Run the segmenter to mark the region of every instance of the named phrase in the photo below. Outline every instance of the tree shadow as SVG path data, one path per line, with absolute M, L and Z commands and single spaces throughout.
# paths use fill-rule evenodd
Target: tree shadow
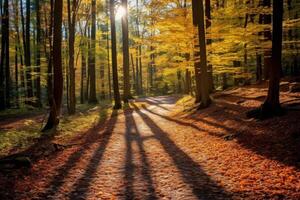
M 124 178 L 126 183 L 125 194 L 126 199 L 134 199 L 135 197 L 135 192 L 133 187 L 134 179 L 135 166 L 133 163 L 133 158 L 132 145 L 134 141 L 136 142 L 139 150 L 139 154 L 141 155 L 142 166 L 142 176 L 146 183 L 147 192 L 148 196 L 144 199 L 157 199 L 153 182 L 151 175 L 149 162 L 147 158 L 146 152 L 143 145 L 143 139 L 140 134 L 133 116 L 133 111 L 132 109 L 128 109 L 124 111 L 125 117 L 125 122 L 126 130 L 125 134 L 126 144 L 126 155 L 125 172 L 125 176 Z
M 111 138 L 112 131 L 117 121 L 117 111 L 115 111 L 111 114 L 110 118 L 105 125 L 99 123 L 97 126 L 92 128 L 87 131 L 83 145 L 81 146 L 79 150 L 70 155 L 68 159 L 65 164 L 58 169 L 56 174 L 45 188 L 48 189 L 41 194 L 39 194 L 39 199 L 49 199 L 49 197 L 54 198 L 53 196 L 56 194 L 63 185 L 65 179 L 73 168 L 75 167 L 75 163 L 79 162 L 82 157 L 86 151 L 88 151 L 91 144 L 101 141 L 91 160 L 89 165 L 88 165 L 85 173 L 82 178 L 79 179 L 76 184 L 76 188 L 74 190 L 70 195 L 70 198 L 76 199 L 76 196 L 74 197 L 75 192 L 80 188 L 85 188 L 80 192 L 84 195 L 87 192 L 89 184 L 84 177 L 92 177 L 102 157 L 104 151 L 108 143 L 110 136 Z M 98 133 L 103 131 L 103 133 L 101 134 Z
M 166 152 L 170 157 L 182 175 L 184 182 L 189 185 L 192 190 L 193 194 L 200 199 L 231 199 L 232 195 L 227 192 L 206 174 L 200 165 L 194 161 L 191 157 L 182 150 L 169 138 L 167 133 L 160 128 L 151 118 L 140 110 L 138 108 L 136 105 L 132 104 L 134 108 L 138 115 L 142 118 L 145 123 L 151 130 L 155 137 L 160 143 Z
M 300 111 L 289 111 L 286 115 L 261 121 L 247 119 L 242 114 L 252 109 L 238 104 L 232 104 L 225 101 L 218 101 L 215 106 L 218 112 L 209 112 L 205 113 L 205 117 L 213 120 L 209 121 L 197 115 L 190 116 L 190 118 L 215 127 L 221 128 L 231 134 L 235 135 L 236 142 L 246 149 L 248 149 L 257 154 L 269 159 L 277 161 L 285 165 L 295 167 L 300 170 L 300 132 L 299 130 L 300 118 L 294 116 L 300 116 Z M 224 120 L 231 120 L 235 127 L 232 127 L 224 125 Z M 227 111 L 235 111 L 237 114 L 233 114 Z M 224 136 L 224 134 L 219 134 L 220 136 Z

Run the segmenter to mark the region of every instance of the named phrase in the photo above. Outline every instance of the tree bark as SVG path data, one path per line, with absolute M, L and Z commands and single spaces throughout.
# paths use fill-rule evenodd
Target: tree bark
M 43 132 L 51 129 L 56 127 L 59 123 L 59 118 L 61 107 L 62 102 L 63 86 L 62 60 L 61 50 L 62 38 L 62 16 L 63 0 L 55 0 L 54 7 L 53 41 L 53 55 L 54 77 L 54 83 L 53 98 L 49 101 L 50 107 L 50 112 L 47 123 L 43 129 Z
M 33 105 L 32 99 L 33 97 L 33 88 L 32 77 L 31 72 L 32 74 L 31 65 L 31 57 L 30 38 L 30 26 L 31 10 L 30 5 L 31 1 L 30 0 L 26 0 L 26 11 L 25 38 L 25 44 L 24 46 L 25 50 L 24 54 L 25 58 L 26 74 L 27 92 L 27 99 L 26 103 L 30 105 Z M 21 9 L 23 9 L 22 7 Z
M 116 38 L 115 16 L 114 9 L 115 9 L 115 5 L 114 0 L 110 0 L 110 11 L 111 29 L 111 39 L 112 57 L 112 65 L 113 81 L 114 99 L 114 109 L 121 109 L 122 105 L 121 106 L 121 101 L 119 89 L 118 77 L 117 60 Z
M 126 10 L 126 14 L 122 17 L 122 30 L 123 48 L 123 68 L 124 90 L 123 99 L 124 103 L 128 103 L 128 101 L 131 97 L 130 79 L 129 64 L 129 46 L 128 27 L 128 4 L 127 0 L 122 0 L 122 5 L 125 10 Z
M 197 88 L 200 89 L 200 97 L 201 103 L 199 108 L 205 108 L 209 106 L 211 102 L 209 95 L 208 78 L 207 65 L 206 44 L 204 20 L 205 19 L 204 15 L 203 0 L 199 1 L 200 0 L 193 0 L 192 2 L 193 18 L 194 24 L 198 29 L 198 35 L 200 51 L 200 62 L 196 60 L 195 63 L 195 73 L 196 79 L 198 79 L 199 80 L 195 83 L 198 84 Z
M 283 0 L 273 0 L 273 28 L 272 51 L 272 67 L 270 67 L 270 77 L 269 84 L 268 95 L 262 107 L 263 108 L 263 112 L 268 112 L 265 114 L 278 114 L 277 112 L 281 110 L 280 106 L 279 91 L 280 80 L 281 70 L 282 46 L 282 42 L 283 20 Z
M 40 11 L 40 4 L 39 0 L 37 0 L 35 1 L 36 9 L 36 64 L 35 68 L 36 76 L 35 82 L 36 90 L 36 95 L 35 93 L 36 99 L 36 104 L 39 108 L 40 107 L 42 106 L 41 97 L 41 81 L 40 77 L 41 69 L 41 52 L 40 48 L 41 42 L 41 30 Z
M 96 0 L 92 0 L 91 5 L 92 3 L 92 16 L 91 35 L 91 46 L 89 50 L 90 54 L 89 59 L 89 74 L 90 78 L 89 91 L 89 103 L 97 103 L 96 90 L 96 72 L 95 67 L 96 61 L 95 57 L 96 45 L 96 6 Z
M 75 114 L 76 110 L 76 96 L 75 91 L 76 87 L 75 82 L 75 73 L 74 58 L 75 46 L 74 48 L 75 40 L 75 33 L 76 15 L 78 3 L 77 0 L 72 0 L 72 6 L 70 0 L 68 0 L 68 19 L 69 37 L 69 102 L 68 113 L 71 115 Z

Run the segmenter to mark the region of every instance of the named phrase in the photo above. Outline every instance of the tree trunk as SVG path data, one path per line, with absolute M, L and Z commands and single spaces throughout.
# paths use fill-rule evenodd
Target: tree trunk
M 41 83 L 40 79 L 41 67 L 41 60 L 40 62 L 41 56 L 40 46 L 41 44 L 41 30 L 40 11 L 40 4 L 39 0 L 37 0 L 35 1 L 36 9 L 36 64 L 35 69 L 36 77 L 35 81 L 36 91 L 35 97 L 36 95 L 36 104 L 39 108 L 40 107 L 42 106 L 41 99 Z
M 33 97 L 33 89 L 32 78 L 31 71 L 32 73 L 31 66 L 31 57 L 30 38 L 30 16 L 31 10 L 30 5 L 31 1 L 30 0 L 26 0 L 26 15 L 25 34 L 25 44 L 24 46 L 25 50 L 24 54 L 25 58 L 26 74 L 27 92 L 27 99 L 26 103 L 30 105 L 33 105 L 32 99 Z
M 204 20 L 205 19 L 204 15 L 203 0 L 199 1 L 198 0 L 194 0 L 192 1 L 193 13 L 193 18 L 194 24 L 198 29 L 198 33 L 200 52 L 200 62 L 196 60 L 195 63 L 195 76 L 197 77 L 198 81 L 196 81 L 196 84 L 198 84 L 197 88 L 201 90 L 197 92 L 200 92 L 201 100 L 200 108 L 205 108 L 209 106 L 211 101 L 209 95 L 208 77 L 207 66 L 206 44 Z
M 205 10 L 206 24 L 205 22 L 206 27 L 206 31 L 209 32 L 210 32 L 212 18 L 211 15 L 211 0 L 205 0 Z M 214 89 L 213 76 L 213 68 L 212 64 L 208 63 L 207 68 L 208 66 L 208 84 L 209 90 L 211 93 Z M 212 41 L 211 39 L 207 39 L 207 45 L 212 45 Z
M 10 78 L 9 57 L 9 5 L 8 0 L 5 0 L 4 3 L 2 17 L 2 40 L 1 51 L 0 72 L 0 99 L 1 97 L 0 104 L 0 110 L 3 110 L 10 107 Z M 4 82 L 5 79 L 5 84 Z
M 133 54 L 132 53 L 130 54 L 131 58 L 132 71 L 133 83 L 133 87 L 136 92 L 136 75 L 134 61 Z
M 109 98 L 110 100 L 112 99 L 112 95 L 111 78 L 111 71 L 110 67 L 111 69 L 110 60 L 110 53 L 109 36 L 109 8 L 110 10 L 109 5 L 109 0 L 106 0 L 106 15 L 107 19 L 106 23 L 107 29 L 106 41 L 107 45 L 106 43 L 107 57 L 107 66 L 108 74 L 107 72 L 108 80 L 108 88 Z
M 122 17 L 122 30 L 123 48 L 123 68 L 124 90 L 123 99 L 124 103 L 128 103 L 128 101 L 131 97 L 130 79 L 129 66 L 129 47 L 128 28 L 128 4 L 127 0 L 122 0 L 122 5 L 125 10 L 126 10 L 126 14 Z
M 114 9 L 115 9 L 115 5 L 114 0 L 110 0 L 110 11 L 111 29 L 111 39 L 112 57 L 112 65 L 113 81 L 114 99 L 115 102 L 114 109 L 121 109 L 122 105 L 121 106 L 121 101 L 119 89 L 118 77 L 117 60 L 116 38 L 115 16 Z
M 264 79 L 267 80 L 269 79 L 271 64 L 271 50 L 267 49 L 264 52 Z M 270 29 L 268 28 L 267 27 L 264 31 L 264 40 L 267 41 L 271 41 L 272 39 L 272 34 Z M 271 24 L 272 22 L 272 15 L 270 14 L 263 14 L 262 19 L 263 17 L 263 24 Z M 263 0 L 262 5 L 264 7 L 270 8 L 271 6 L 271 0 Z
M 92 16 L 91 35 L 91 46 L 89 50 L 90 54 L 89 59 L 89 74 L 90 78 L 89 91 L 89 103 L 97 103 L 96 90 L 96 72 L 95 67 L 96 61 L 95 57 L 96 45 L 95 39 L 96 41 L 96 0 L 92 0 L 91 5 L 92 3 Z
M 84 85 L 86 78 L 86 59 L 85 54 L 83 50 L 81 50 L 81 87 L 80 98 L 80 102 L 82 105 L 85 101 L 85 83 Z
M 76 15 L 77 1 L 78 0 L 72 0 L 72 6 L 70 0 L 67 1 L 68 5 L 68 18 L 69 38 L 69 102 L 68 113 L 71 115 L 75 114 L 76 110 L 76 106 L 75 81 L 75 73 L 74 58 L 74 54 L 75 34 Z
M 53 55 L 54 77 L 54 83 L 53 98 L 49 101 L 50 107 L 50 112 L 49 117 L 47 123 L 43 129 L 43 131 L 46 131 L 56 127 L 59 123 L 60 108 L 62 103 L 63 88 L 63 84 L 62 61 L 61 49 L 62 39 L 62 18 L 63 0 L 55 0 L 54 7 L 54 22 L 53 27 L 54 25 L 53 32 Z
M 280 78 L 281 68 L 282 48 L 283 14 L 283 0 L 273 0 L 273 28 L 272 51 L 272 67 L 270 67 L 270 77 L 269 84 L 268 95 L 262 107 L 263 113 L 263 114 L 272 115 L 277 114 L 279 113 L 281 109 L 280 104 L 279 93 Z

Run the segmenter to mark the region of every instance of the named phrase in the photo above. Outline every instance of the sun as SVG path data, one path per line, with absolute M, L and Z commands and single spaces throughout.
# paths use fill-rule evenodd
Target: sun
M 115 15 L 117 20 L 120 20 L 125 14 L 126 16 L 126 11 L 123 6 L 119 6 L 116 11 L 116 15 Z

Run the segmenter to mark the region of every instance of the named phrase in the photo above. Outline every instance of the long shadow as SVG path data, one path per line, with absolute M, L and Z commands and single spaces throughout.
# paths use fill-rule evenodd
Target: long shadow
M 107 142 L 109 137 L 110 137 L 111 131 L 110 131 L 115 124 L 117 120 L 116 112 L 113 112 L 110 117 L 110 118 L 105 125 L 99 123 L 95 128 L 91 128 L 91 129 L 87 131 L 87 133 L 85 137 L 85 140 L 81 148 L 77 151 L 70 155 L 68 159 L 65 164 L 60 167 L 57 171 L 57 173 L 52 179 L 50 183 L 46 186 L 47 190 L 40 194 L 39 195 L 39 199 L 49 199 L 49 197 L 55 195 L 63 185 L 65 179 L 73 168 L 74 168 L 76 163 L 79 162 L 83 155 L 89 148 L 91 144 L 97 142 L 98 142 L 100 138 L 101 140 L 99 147 L 106 145 Z M 105 133 L 101 134 L 98 133 L 102 131 Z
M 145 99 L 145 101 L 147 104 L 156 106 L 164 110 L 169 111 L 169 109 L 163 106 L 156 102 L 150 101 L 152 100 Z
M 100 163 L 110 139 L 117 120 L 117 117 L 112 117 L 113 120 L 108 123 L 102 135 L 103 136 L 97 148 L 89 162 L 84 174 L 77 181 L 74 185 L 74 187 L 73 191 L 69 193 L 68 197 L 72 200 L 77 199 L 86 199 L 87 192 L 89 191 L 89 187 L 94 176 L 97 170 L 101 163 Z M 113 115 L 118 112 L 114 110 Z
M 190 127 L 196 130 L 197 131 L 205 132 L 213 136 L 219 136 L 221 135 L 216 132 L 209 131 L 201 128 L 196 125 L 189 122 L 186 122 L 169 117 L 168 116 L 159 114 L 149 109 L 145 106 L 142 106 L 142 108 L 148 112 L 153 114 L 157 116 L 167 120 L 175 123 L 182 126 Z
M 169 138 L 167 133 L 160 128 L 149 116 L 139 110 L 138 107 L 133 104 L 135 110 L 143 120 L 145 123 L 151 130 L 155 137 L 161 144 L 166 152 L 170 157 L 182 175 L 184 182 L 189 185 L 192 190 L 193 194 L 200 199 L 231 199 L 232 195 L 228 193 L 205 173 L 199 164 L 194 161 L 191 157 L 182 150 Z
M 142 167 L 142 174 L 144 179 L 146 183 L 147 191 L 148 195 L 146 199 L 152 200 L 153 199 L 157 199 L 153 182 L 150 172 L 150 167 L 145 150 L 143 146 L 143 140 L 140 135 L 138 130 L 137 125 L 132 114 L 133 114 L 133 110 L 132 109 L 128 109 L 126 110 L 125 111 L 125 121 L 126 131 L 125 135 L 127 152 L 126 150 L 125 176 L 125 180 L 126 184 L 125 193 L 126 199 L 134 199 L 135 196 L 133 186 L 134 171 L 134 167 L 132 155 L 132 144 L 135 140 L 136 141 L 138 146 L 140 155 L 141 155 Z
M 206 116 L 220 122 L 220 117 L 232 120 L 236 122 L 240 126 L 245 126 L 240 134 L 236 135 L 236 140 L 240 145 L 246 149 L 250 150 L 255 153 L 269 159 L 277 161 L 285 165 L 294 167 L 299 170 L 300 168 L 300 132 L 296 128 L 300 122 L 300 118 L 295 116 L 300 116 L 300 111 L 289 111 L 286 115 L 268 120 L 260 121 L 246 121 L 241 119 L 241 115 L 234 115 L 226 112 L 220 108 L 224 107 L 227 109 L 235 110 L 241 112 L 245 110 L 249 110 L 251 108 L 246 108 L 240 105 L 233 104 L 229 104 L 225 102 L 217 103 L 216 106 L 219 107 L 220 112 L 216 113 L 210 113 Z M 213 126 L 222 128 L 231 132 L 235 134 L 236 130 L 229 130 L 233 128 L 225 127 L 224 125 L 211 122 L 196 116 L 193 119 L 207 123 Z M 287 127 L 287 129 L 280 128 L 282 127 Z M 257 130 L 261 130 L 258 134 Z M 296 127 L 293 130 L 292 127 Z

